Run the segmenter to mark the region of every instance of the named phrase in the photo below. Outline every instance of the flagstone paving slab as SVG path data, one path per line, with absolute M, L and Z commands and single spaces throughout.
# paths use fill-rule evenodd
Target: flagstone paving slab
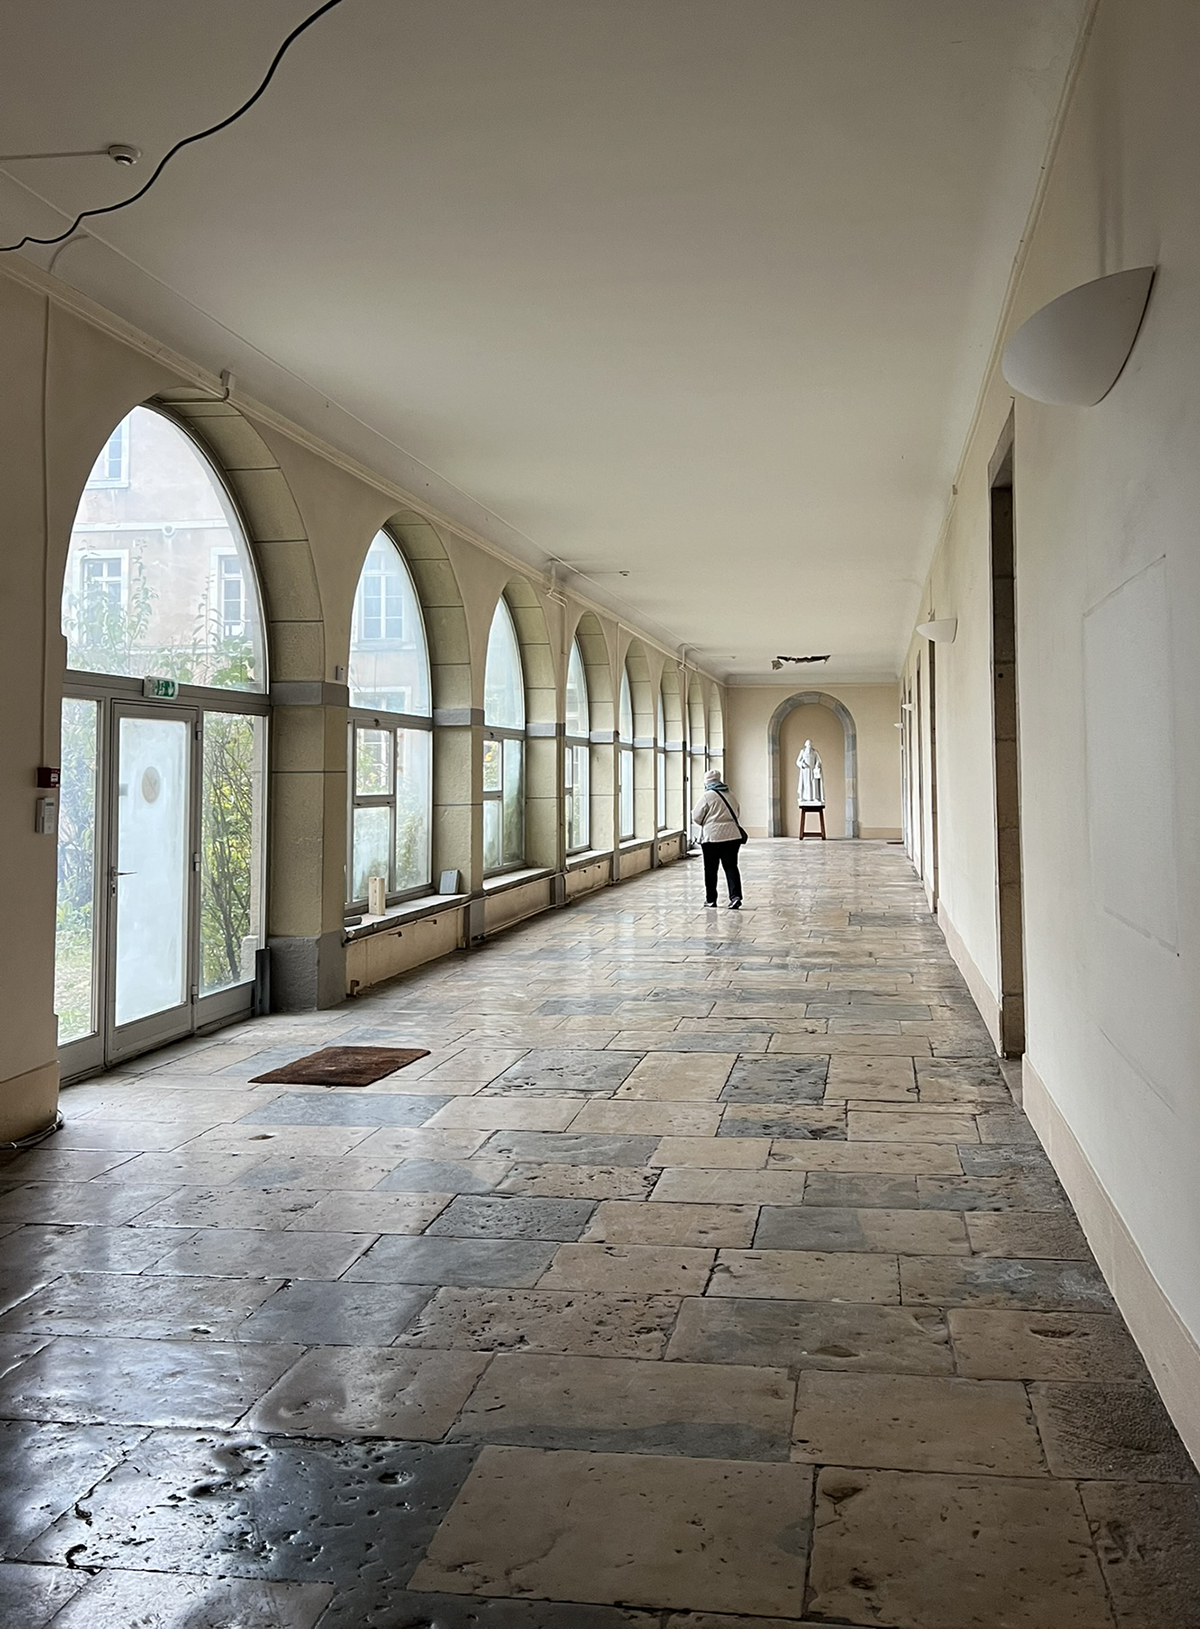
M 322 1014 L 263 1015 L 221 1036 L 191 1039 L 63 1092 L 66 1132 L 0 1164 L 0 1416 L 11 1414 L 0 1513 L 18 1518 L 0 1553 L 0 1619 L 36 1629 L 51 1608 L 72 1629 L 336 1629 L 772 1629 L 821 1623 L 910 1629 L 1186 1629 L 1196 1618 L 1200 1515 L 1195 1476 L 942 938 L 902 850 L 885 844 L 755 843 L 745 852 L 746 911 L 704 912 L 694 866 L 669 866 L 586 897 Z M 363 1090 L 249 1084 L 251 1075 L 329 1044 L 429 1047 L 429 1057 Z M 820 1466 L 819 1524 L 810 1556 L 808 1488 Z

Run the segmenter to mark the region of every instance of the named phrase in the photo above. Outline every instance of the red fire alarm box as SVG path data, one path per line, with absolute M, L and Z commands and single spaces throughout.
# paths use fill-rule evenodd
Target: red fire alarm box
M 61 771 L 60 767 L 40 766 L 37 770 L 37 777 L 36 784 L 38 788 L 59 788 L 61 779 Z

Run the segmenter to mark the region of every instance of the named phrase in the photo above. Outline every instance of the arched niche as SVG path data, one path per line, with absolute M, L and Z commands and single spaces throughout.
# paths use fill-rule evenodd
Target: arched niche
M 786 830 L 782 800 L 782 779 L 780 757 L 780 731 L 784 719 L 799 707 L 813 705 L 825 707 L 835 714 L 842 726 L 844 742 L 845 786 L 845 827 L 847 838 L 857 838 L 859 834 L 858 806 L 856 729 L 852 715 L 843 703 L 835 697 L 819 691 L 803 691 L 790 696 L 777 707 L 769 722 L 767 748 L 769 785 L 768 798 L 769 836 L 783 836 Z

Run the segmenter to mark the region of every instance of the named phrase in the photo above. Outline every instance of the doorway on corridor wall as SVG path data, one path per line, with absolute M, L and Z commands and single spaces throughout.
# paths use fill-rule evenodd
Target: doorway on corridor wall
M 1021 1057 L 1025 1048 L 1022 863 L 1021 858 L 1017 660 L 1016 627 L 1014 425 L 1011 415 L 992 462 L 990 474 L 990 529 L 993 723 L 998 927 L 1000 974 L 1000 1049 L 1006 1057 Z

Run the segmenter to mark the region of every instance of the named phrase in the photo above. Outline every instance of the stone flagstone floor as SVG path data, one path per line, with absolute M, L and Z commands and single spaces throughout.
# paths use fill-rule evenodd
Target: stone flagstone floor
M 777 1629 L 798 1623 L 900 1629 L 1195 1629 L 1200 1623 L 1200 1486 L 899 851 L 886 845 L 762 842 L 745 851 L 746 910 L 705 912 L 697 861 L 636 880 L 325 1014 L 264 1019 L 160 1053 L 63 1093 L 67 1128 L 43 1147 L 0 1164 L 0 1533 L 0 1623 L 19 1629 L 654 1629 Z M 430 1046 L 431 1056 L 364 1091 L 249 1085 L 250 1077 L 332 1041 Z

